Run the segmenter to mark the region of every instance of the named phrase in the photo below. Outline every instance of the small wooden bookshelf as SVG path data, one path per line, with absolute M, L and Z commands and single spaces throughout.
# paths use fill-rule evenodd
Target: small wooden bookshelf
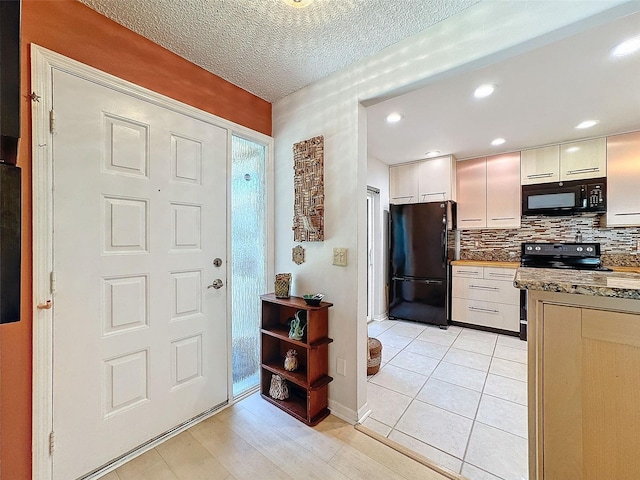
M 322 301 L 319 306 L 308 306 L 302 297 L 278 298 L 273 293 L 261 296 L 262 306 L 261 329 L 261 394 L 263 398 L 306 424 L 314 426 L 330 414 L 328 407 L 328 384 L 334 379 L 328 375 L 328 346 L 333 340 L 328 337 L 328 309 L 333 304 Z M 307 312 L 307 324 L 302 340 L 289 339 L 289 321 L 299 309 Z M 270 397 L 269 390 L 273 373 L 279 375 L 287 381 L 289 392 L 289 399 L 279 400 Z M 297 350 L 299 366 L 292 373 L 284 369 L 284 360 L 289 349 Z

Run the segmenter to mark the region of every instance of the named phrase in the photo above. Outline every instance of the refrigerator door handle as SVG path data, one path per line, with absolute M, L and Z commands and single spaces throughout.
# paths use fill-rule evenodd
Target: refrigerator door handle
M 441 243 L 443 251 L 442 252 L 442 263 L 443 267 L 446 267 L 447 259 L 447 216 L 446 209 L 442 219 L 443 223 L 441 237 Z
M 438 285 L 442 285 L 444 281 L 440 280 L 419 279 L 415 279 L 403 277 L 397 277 L 395 276 L 391 278 L 394 281 L 407 281 L 415 283 L 427 284 Z

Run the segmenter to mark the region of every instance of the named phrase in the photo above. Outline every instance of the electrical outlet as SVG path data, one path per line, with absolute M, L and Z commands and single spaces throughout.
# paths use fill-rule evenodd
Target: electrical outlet
M 333 248 L 333 265 L 342 266 L 347 266 L 347 248 Z
M 346 360 L 338 357 L 337 360 L 336 370 L 338 374 L 342 376 L 346 376 Z

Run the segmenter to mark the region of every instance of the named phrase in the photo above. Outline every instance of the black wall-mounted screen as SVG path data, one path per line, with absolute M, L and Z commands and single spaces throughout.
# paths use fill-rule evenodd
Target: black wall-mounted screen
M 20 44 L 21 0 L 0 0 L 0 323 L 16 322 L 20 320 L 21 258 L 21 170 L 17 165 L 18 140 L 20 136 Z
M 21 4 L 20 0 L 0 0 L 0 161 L 16 165 L 18 140 L 20 136 L 20 42 Z
M 7 323 L 20 321 L 20 284 L 21 250 L 21 170 L 17 166 L 0 163 L 0 323 Z

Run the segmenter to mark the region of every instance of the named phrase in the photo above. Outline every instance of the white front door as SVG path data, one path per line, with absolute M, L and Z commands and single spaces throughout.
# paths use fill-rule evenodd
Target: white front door
M 76 479 L 179 424 L 228 400 L 226 288 L 208 288 L 217 278 L 226 283 L 226 189 L 227 130 L 60 71 L 53 72 L 55 131 L 53 138 L 53 254 L 56 290 L 53 305 L 53 423 L 55 438 L 53 479 Z M 213 266 L 216 257 L 223 259 L 220 267 Z

